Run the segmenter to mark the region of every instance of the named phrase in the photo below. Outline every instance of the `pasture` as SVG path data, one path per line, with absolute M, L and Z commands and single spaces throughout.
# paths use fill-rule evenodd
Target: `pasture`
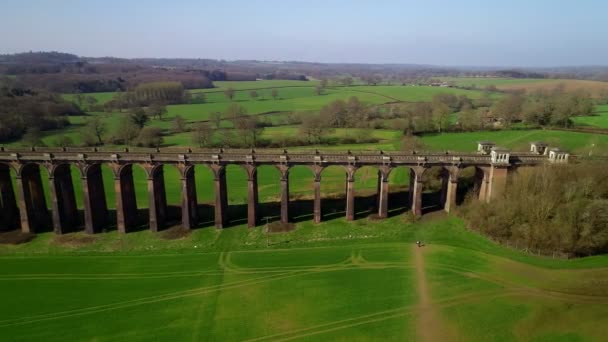
M 262 228 L 199 229 L 181 240 L 164 240 L 146 230 L 125 235 L 113 232 L 96 235 L 89 241 L 78 243 L 80 234 L 57 237 L 50 233 L 41 234 L 31 243 L 15 246 L 0 245 L 0 300 L 7 309 L 0 312 L 0 337 L 4 340 L 37 340 L 54 341 L 77 340 L 244 340 L 249 341 L 322 340 L 462 340 L 473 341 L 504 340 L 602 340 L 608 323 L 608 293 L 603 285 L 608 281 L 608 259 L 604 256 L 573 260 L 559 260 L 532 256 L 494 244 L 465 228 L 459 219 L 443 218 L 407 225 L 399 215 L 380 222 L 332 220 L 319 225 L 303 222 L 293 232 L 267 235 Z M 427 246 L 418 249 L 414 243 L 423 240 Z

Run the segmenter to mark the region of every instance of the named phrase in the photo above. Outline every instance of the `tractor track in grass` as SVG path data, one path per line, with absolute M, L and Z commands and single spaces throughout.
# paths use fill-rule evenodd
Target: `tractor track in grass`
M 29 324 L 37 322 L 66 318 L 125 308 L 140 305 L 149 304 L 187 297 L 201 295 L 220 290 L 229 290 L 263 283 L 271 281 L 289 278 L 299 276 L 352 269 L 368 269 L 364 266 L 351 265 L 350 258 L 343 262 L 327 267 L 309 267 L 304 269 L 290 270 L 285 271 L 276 274 L 224 284 L 198 288 L 131 300 L 122 302 L 76 309 L 21 318 L 0 321 L 0 328 L 9 326 Z M 234 269 L 226 255 L 222 254 L 218 263 L 228 270 Z M 373 267 L 374 268 L 382 267 L 381 264 Z

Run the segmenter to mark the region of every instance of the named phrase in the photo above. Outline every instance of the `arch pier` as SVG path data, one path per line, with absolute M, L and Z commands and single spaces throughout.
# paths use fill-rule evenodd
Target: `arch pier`
M 312 170 L 314 190 L 313 221 L 320 224 L 322 218 L 322 206 L 321 179 L 323 170 L 330 166 L 343 167 L 345 172 L 346 202 L 346 220 L 355 220 L 355 190 L 354 182 L 357 170 L 364 166 L 371 166 L 378 169 L 377 205 L 378 217 L 387 218 L 389 205 L 389 175 L 396 167 L 406 167 L 410 169 L 409 206 L 414 215 L 421 215 L 423 207 L 422 197 L 427 170 L 432 167 L 442 167 L 441 203 L 447 212 L 455 209 L 460 171 L 468 167 L 475 167 L 475 191 L 479 200 L 489 202 L 501 195 L 506 189 L 509 172 L 521 166 L 534 166 L 549 163 L 567 163 L 575 158 L 567 153 L 538 142 L 532 144 L 529 152 L 513 152 L 497 147 L 492 142 L 480 142 L 476 153 L 439 153 L 374 151 L 358 152 L 351 151 L 334 152 L 270 150 L 238 150 L 146 149 L 111 151 L 81 148 L 45 149 L 0 149 L 0 190 L 2 229 L 21 227 L 22 232 L 35 233 L 51 226 L 57 235 L 83 227 L 86 233 L 96 233 L 111 224 L 102 175 L 102 165 L 108 165 L 112 171 L 116 196 L 116 227 L 119 232 L 126 233 L 138 225 L 137 206 L 133 176 L 133 166 L 141 167 L 146 172 L 149 209 L 148 227 L 153 231 L 158 231 L 167 225 L 168 213 L 163 167 L 170 164 L 179 170 L 181 185 L 181 224 L 188 229 L 195 227 L 200 219 L 198 209 L 195 175 L 195 165 L 204 165 L 212 171 L 215 197 L 214 223 L 217 228 L 225 228 L 229 222 L 227 194 L 226 165 L 242 166 L 247 171 L 247 225 L 252 228 L 258 224 L 258 166 L 272 165 L 280 171 L 280 222 L 289 222 L 289 171 L 292 166 L 306 166 Z M 79 170 L 81 178 L 84 219 L 79 216 L 71 168 Z M 41 169 L 47 169 L 50 194 L 50 213 L 45 199 Z

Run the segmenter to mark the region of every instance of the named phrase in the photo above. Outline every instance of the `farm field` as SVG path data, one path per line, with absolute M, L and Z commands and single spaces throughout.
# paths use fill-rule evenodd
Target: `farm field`
M 595 285 L 608 281 L 608 258 L 604 256 L 572 260 L 560 260 L 532 256 L 499 246 L 465 229 L 461 220 L 449 216 L 407 225 L 399 215 L 380 222 L 332 220 L 318 225 L 306 222 L 300 223 L 297 230 L 287 233 L 266 235 L 262 228 L 197 229 L 188 237 L 176 240 L 164 240 L 147 230 L 124 235 L 113 232 L 96 235 L 89 242 L 77 244 L 79 234 L 57 237 L 50 233 L 41 234 L 32 242 L 16 246 L 0 246 L 0 299 L 5 307 L 13 308 L 0 313 L 0 338 L 15 340 L 148 340 L 152 339 L 191 340 L 245 340 L 250 341 L 355 339 L 360 340 L 460 340 L 473 341 L 506 340 L 602 340 L 608 315 L 608 293 L 604 287 Z M 418 239 L 428 244 L 420 249 L 414 246 Z

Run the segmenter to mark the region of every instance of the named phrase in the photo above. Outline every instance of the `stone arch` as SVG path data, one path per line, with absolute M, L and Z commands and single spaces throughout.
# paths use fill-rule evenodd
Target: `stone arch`
M 211 165 L 203 163 L 197 163 L 192 165 L 191 169 L 194 174 L 196 205 L 196 219 L 197 225 L 207 226 L 215 224 L 214 216 L 215 217 L 214 209 L 215 190 L 214 192 L 215 182 L 215 178 L 214 171 L 211 166 Z
M 141 196 L 147 192 L 147 182 L 149 173 L 146 169 L 145 164 L 133 163 L 118 164 L 112 163 L 110 165 L 114 172 L 114 177 L 116 193 L 116 206 L 117 228 L 120 232 L 124 233 L 137 227 L 142 222 L 144 222 L 145 210 L 140 213 L 139 207 L 148 208 L 148 198 Z M 139 191 L 140 195 L 136 195 Z

